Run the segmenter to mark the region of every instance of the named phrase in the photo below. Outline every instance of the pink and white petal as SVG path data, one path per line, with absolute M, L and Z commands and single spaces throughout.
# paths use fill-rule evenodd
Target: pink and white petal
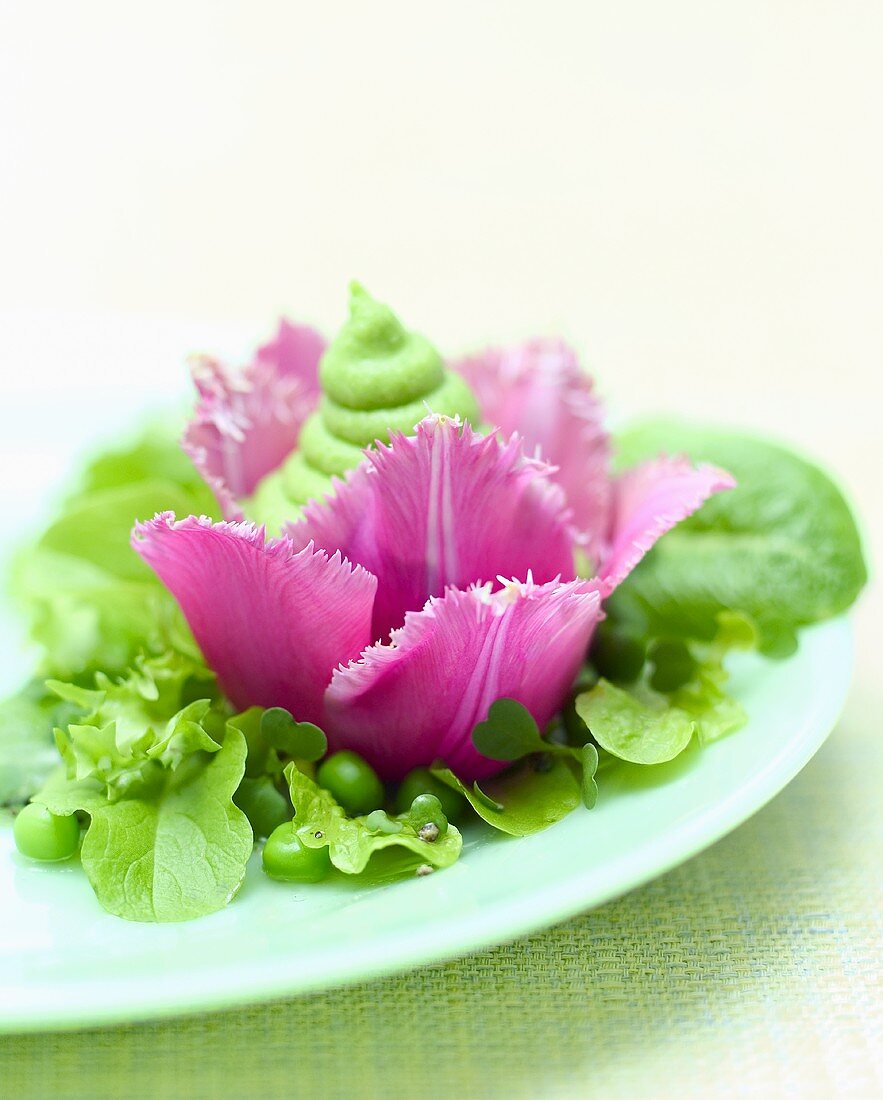
M 393 633 L 390 644 L 371 646 L 359 660 L 335 672 L 326 695 L 326 729 L 334 749 L 349 748 L 363 755 L 387 781 L 399 779 L 411 769 L 441 759 L 464 781 L 498 773 L 505 765 L 479 755 L 470 738 L 475 725 L 485 719 L 492 702 L 501 697 L 515 698 L 529 710 L 542 730 L 562 704 L 581 663 L 595 625 L 603 617 L 596 585 L 583 581 L 543 584 L 512 582 L 496 593 L 488 585 L 464 591 L 450 588 L 442 598 L 430 600 L 422 611 L 409 613 L 402 629 Z
M 270 367 L 278 376 L 298 379 L 306 392 L 318 397 L 320 389 L 318 373 L 318 365 L 326 346 L 325 338 L 310 326 L 295 324 L 281 317 L 275 337 L 257 349 L 256 357 L 257 361 Z
M 356 658 L 371 640 L 370 627 L 376 581 L 366 570 L 307 546 L 298 552 L 287 539 L 267 540 L 263 529 L 247 523 L 213 523 L 204 517 L 191 516 L 177 522 L 170 511 L 135 526 L 131 544 L 177 599 L 208 665 L 215 671 L 224 690 L 238 708 L 254 705 L 287 707 L 298 720 L 322 721 L 323 695 L 336 665 Z
M 598 563 L 608 527 L 610 504 L 610 438 L 604 426 L 604 409 L 590 376 L 581 369 L 575 352 L 563 340 L 537 339 L 506 349 L 491 349 L 451 364 L 473 387 L 486 422 L 499 426 L 505 433 L 518 432 L 524 439 L 526 448 L 558 467 L 552 476 L 562 487 L 574 514 L 574 523 L 583 535 L 586 552 Z
M 605 598 L 626 577 L 661 536 L 694 512 L 715 493 L 735 487 L 733 476 L 723 470 L 708 464 L 692 465 L 688 458 L 661 456 L 634 467 L 614 480 L 611 534 L 607 554 L 597 577 Z
M 324 502 L 308 504 L 301 520 L 288 526 L 287 533 L 299 547 L 310 542 L 364 566 L 379 579 L 374 619 L 374 639 L 385 640 L 390 630 L 402 625 L 407 611 L 420 609 L 430 596 L 441 595 L 448 586 L 464 588 L 473 583 L 493 581 L 499 574 L 526 579 L 530 570 L 538 582 L 574 577 L 574 534 L 562 490 L 549 479 L 549 466 L 523 455 L 521 442 L 515 435 L 505 443 L 494 435 L 476 434 L 471 427 L 445 417 L 431 415 L 418 424 L 415 436 L 394 435 L 390 444 L 367 452 L 365 461 L 337 485 L 335 494 Z
M 318 365 L 325 344 L 320 335 L 312 329 L 282 321 L 275 339 L 261 347 L 250 364 L 234 370 L 212 358 L 200 355 L 191 361 L 192 376 L 199 395 L 196 408 L 181 443 L 217 497 L 227 519 L 238 519 L 243 516 L 237 500 L 250 495 L 263 477 L 280 465 L 296 445 L 302 424 L 317 404 L 319 394 Z

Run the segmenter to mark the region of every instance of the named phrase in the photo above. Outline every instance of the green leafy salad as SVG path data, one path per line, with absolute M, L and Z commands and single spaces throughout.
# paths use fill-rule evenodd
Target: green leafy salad
M 350 321 L 328 347 L 316 333 L 287 323 L 240 373 L 206 360 L 195 371 L 200 403 L 180 447 L 176 427 L 152 425 L 130 445 L 93 458 L 50 526 L 15 558 L 10 586 L 41 656 L 33 679 L 0 705 L 0 802 L 22 857 L 53 862 L 76 857 L 103 908 L 135 921 L 181 921 L 217 911 L 235 897 L 257 844 L 265 873 L 297 890 L 342 875 L 364 875 L 373 861 L 413 877 L 441 871 L 461 857 L 462 831 L 488 829 L 519 838 L 593 809 L 619 760 L 650 768 L 738 731 L 749 716 L 727 690 L 726 658 L 739 648 L 783 660 L 798 646 L 800 629 L 846 611 L 867 579 L 859 536 L 843 495 L 821 469 L 779 445 L 748 435 L 659 419 L 607 435 L 591 385 L 562 344 L 541 342 L 448 364 L 360 288 L 354 288 Z

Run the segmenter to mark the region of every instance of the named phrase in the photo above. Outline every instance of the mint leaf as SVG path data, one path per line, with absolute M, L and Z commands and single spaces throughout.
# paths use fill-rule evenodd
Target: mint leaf
M 692 459 L 713 462 L 732 472 L 738 482 L 735 490 L 712 497 L 697 513 L 665 535 L 607 603 L 615 617 L 644 623 L 650 636 L 677 636 L 709 640 L 714 636 L 720 611 L 734 611 L 748 617 L 757 627 L 760 651 L 772 656 L 783 656 L 795 650 L 797 629 L 843 612 L 854 601 L 867 578 L 859 534 L 848 504 L 827 473 L 784 447 L 756 437 L 727 430 L 695 426 L 674 420 L 654 420 L 629 427 L 618 436 L 620 466 L 629 466 L 662 452 L 688 454 Z
M 510 762 L 532 753 L 545 751 L 548 747 L 542 738 L 538 726 L 530 713 L 522 704 L 511 698 L 499 698 L 491 706 L 486 720 L 476 725 L 472 733 L 472 740 L 476 750 L 484 756 L 494 760 Z
M 671 760 L 686 748 L 693 735 L 695 724 L 689 714 L 675 706 L 668 705 L 664 700 L 644 701 L 633 694 L 602 679 L 596 686 L 575 698 L 576 712 L 583 720 L 597 743 L 604 749 L 620 759 L 639 764 L 656 764 Z
M 579 805 L 582 799 L 581 780 L 572 760 L 564 756 L 527 759 L 520 766 L 484 783 L 482 791 L 476 791 L 466 786 L 447 768 L 434 766 L 431 770 L 434 776 L 466 797 L 479 817 L 500 831 L 515 836 L 525 836 L 542 830 L 559 821 Z M 490 803 L 490 799 L 503 809 L 496 809 Z
M 415 854 L 414 865 L 425 863 L 438 868 L 446 867 L 456 862 L 462 847 L 462 839 L 457 829 L 450 823 L 445 834 L 433 842 L 421 839 L 405 813 L 390 820 L 401 823 L 402 828 L 395 833 L 376 830 L 376 819 L 369 825 L 366 817 L 348 818 L 342 808 L 329 793 L 298 769 L 293 762 L 285 767 L 297 831 L 305 846 L 315 848 L 327 845 L 332 864 L 347 875 L 363 872 L 374 852 L 397 846 Z
M 280 707 L 266 709 L 261 717 L 260 728 L 264 740 L 275 749 L 290 756 L 312 762 L 320 760 L 327 752 L 327 738 L 323 731 L 313 723 L 296 721 L 288 710 Z

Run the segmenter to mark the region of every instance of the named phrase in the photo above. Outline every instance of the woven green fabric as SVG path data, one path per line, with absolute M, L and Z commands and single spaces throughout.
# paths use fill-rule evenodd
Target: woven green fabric
M 11 1098 L 226 1097 L 446 1097 L 667 1097 L 883 1095 L 881 1067 L 881 778 L 878 709 L 871 694 L 858 689 L 832 739 L 798 779 L 758 816 L 703 855 L 633 894 L 545 933 L 454 963 L 295 1001 L 181 1021 L 88 1032 L 0 1038 L 0 1095 Z

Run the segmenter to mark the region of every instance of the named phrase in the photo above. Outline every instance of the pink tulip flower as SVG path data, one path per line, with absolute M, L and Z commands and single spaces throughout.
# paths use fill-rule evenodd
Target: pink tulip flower
M 238 378 L 215 366 L 198 374 L 200 402 L 184 443 L 217 494 L 227 519 L 223 522 L 166 513 L 136 525 L 132 543 L 177 599 L 203 653 L 234 705 L 280 706 L 326 730 L 331 748 L 357 750 L 389 781 L 440 758 L 464 780 L 488 777 L 504 766 L 477 753 L 470 736 L 496 699 L 510 696 L 525 705 L 542 730 L 565 701 L 609 595 L 661 535 L 734 480 L 721 469 L 664 456 L 614 477 L 600 403 L 573 353 L 561 343 L 537 341 L 509 351 L 490 351 L 455 365 L 473 386 L 486 422 L 502 430 L 484 435 L 455 420 L 429 414 L 410 436 L 398 435 L 372 449 L 323 502 L 310 503 L 276 540 L 242 519 L 238 502 L 297 445 L 298 430 L 319 396 L 316 371 L 322 343 L 313 331 L 284 325 L 279 338 Z M 579 577 L 576 563 L 590 558 L 596 575 Z

